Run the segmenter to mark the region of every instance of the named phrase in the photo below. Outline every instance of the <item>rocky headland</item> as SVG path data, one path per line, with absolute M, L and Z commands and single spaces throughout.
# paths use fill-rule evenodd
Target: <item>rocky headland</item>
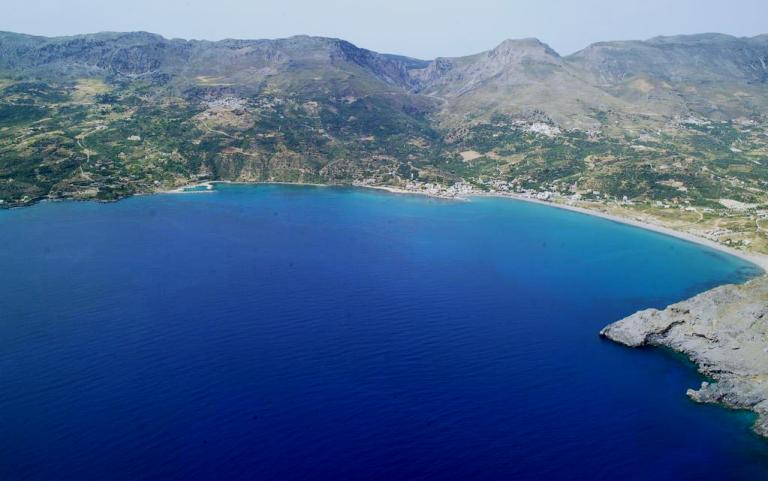
M 718 287 L 661 310 L 651 309 L 641 311 L 606 327 L 600 332 L 601 336 L 629 347 L 655 346 L 668 348 L 686 355 L 697 365 L 700 372 L 711 380 L 702 382 L 700 389 L 689 389 L 687 395 L 696 402 L 721 404 L 730 408 L 750 410 L 758 415 L 753 429 L 760 435 L 768 437 L 768 276 L 763 275 L 742 285 L 727 285 Z

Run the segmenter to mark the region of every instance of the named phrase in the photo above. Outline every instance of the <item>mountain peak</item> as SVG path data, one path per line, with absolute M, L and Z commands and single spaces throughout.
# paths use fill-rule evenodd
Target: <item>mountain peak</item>
M 489 52 L 492 56 L 517 57 L 551 57 L 560 58 L 560 55 L 548 45 L 535 38 L 525 38 L 521 39 L 507 39 Z

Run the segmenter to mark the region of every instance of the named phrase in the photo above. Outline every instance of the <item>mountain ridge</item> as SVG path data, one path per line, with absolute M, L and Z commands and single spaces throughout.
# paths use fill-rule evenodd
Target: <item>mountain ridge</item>
M 511 37 L 503 39 L 497 44 L 485 50 L 466 55 L 452 56 L 439 56 L 432 59 L 427 59 L 389 52 L 378 52 L 382 55 L 394 56 L 426 62 L 440 58 L 458 58 L 475 55 L 495 49 L 507 42 L 513 42 L 534 41 L 547 46 L 560 56 L 566 58 L 574 55 L 593 46 L 605 44 L 634 43 L 650 43 L 667 40 L 706 39 L 716 38 L 736 40 L 763 40 L 768 41 L 768 33 L 758 34 L 751 36 L 740 36 L 713 31 L 688 34 L 660 35 L 643 39 L 613 40 L 603 40 L 592 43 L 572 53 L 564 55 L 552 48 L 543 40 L 536 37 Z M 18 32 L 7 30 L 0 30 L 0 36 L 7 35 L 48 40 L 63 40 L 87 37 L 116 36 L 150 36 L 171 42 L 210 43 L 233 42 L 271 42 L 296 38 L 311 38 L 333 40 L 346 42 L 362 49 L 371 50 L 357 45 L 339 37 L 331 37 L 303 34 L 299 34 L 274 38 L 242 38 L 230 37 L 217 40 L 175 37 L 167 37 L 161 34 L 141 30 L 131 31 L 105 31 L 68 35 L 50 36 Z
M 178 77 L 195 74 L 182 68 L 195 64 L 200 77 L 223 70 L 235 70 L 256 75 L 235 75 L 234 83 L 248 85 L 261 74 L 273 74 L 279 68 L 349 68 L 338 63 L 348 62 L 364 70 L 356 75 L 371 75 L 385 84 L 398 87 L 406 94 L 425 95 L 449 101 L 442 117 L 485 116 L 495 113 L 520 114 L 520 106 L 549 111 L 552 118 L 567 127 L 588 127 L 596 124 L 590 120 L 590 111 L 612 109 L 634 114 L 641 113 L 650 97 L 663 116 L 684 115 L 688 111 L 710 117 L 722 109 L 724 116 L 752 115 L 768 106 L 768 36 L 736 37 L 724 34 L 704 34 L 656 37 L 648 40 L 598 42 L 568 56 L 562 56 L 539 39 L 507 39 L 492 49 L 463 57 L 441 57 L 431 60 L 374 52 L 341 39 L 301 35 L 280 39 L 239 40 L 231 39 L 217 41 L 168 39 L 148 32 L 110 32 L 51 38 L 4 32 L 0 36 L 0 65 L 9 70 L 27 69 L 52 75 L 73 74 L 91 69 L 98 73 L 139 76 L 157 73 Z M 724 98 L 715 82 L 728 92 L 743 88 L 750 99 Z M 452 110 L 449 99 L 459 98 Z M 572 103 L 577 97 L 583 105 L 579 107 Z

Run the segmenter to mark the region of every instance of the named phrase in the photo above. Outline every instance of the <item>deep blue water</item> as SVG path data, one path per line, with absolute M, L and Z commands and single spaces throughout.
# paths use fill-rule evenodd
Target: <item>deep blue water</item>
M 768 444 L 750 433 L 751 415 L 691 403 L 683 393 L 701 381 L 693 367 L 677 356 L 658 350 L 629 350 L 598 338 L 601 327 L 641 308 L 660 307 L 721 283 L 743 280 L 757 272 L 744 262 L 682 241 L 600 219 L 542 206 L 497 199 L 451 202 L 357 190 L 277 186 L 222 186 L 214 193 L 138 197 L 112 204 L 48 203 L 0 214 L 0 480 L 387 480 L 413 479 L 650 480 L 768 480 Z

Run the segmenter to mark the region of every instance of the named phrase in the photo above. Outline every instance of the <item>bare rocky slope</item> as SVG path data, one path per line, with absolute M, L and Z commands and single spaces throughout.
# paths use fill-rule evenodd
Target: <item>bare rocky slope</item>
M 711 381 L 703 381 L 699 390 L 689 389 L 687 395 L 696 402 L 721 404 L 731 408 L 751 410 L 759 415 L 753 429 L 759 434 L 768 437 L 768 276 L 764 276 L 740 285 L 728 285 L 715 288 L 662 310 L 651 309 L 638 312 L 603 329 L 600 335 L 629 347 L 654 346 L 668 348 L 687 355 Z

